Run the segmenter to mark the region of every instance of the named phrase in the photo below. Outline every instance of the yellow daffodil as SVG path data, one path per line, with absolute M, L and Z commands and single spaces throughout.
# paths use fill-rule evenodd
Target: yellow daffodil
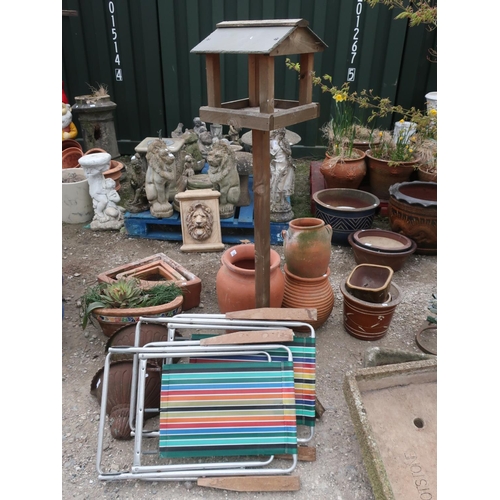
M 435 109 L 431 109 L 430 111 L 429 109 L 428 115 L 432 117 L 436 117 L 437 115 L 437 110 Z
M 347 98 L 347 97 L 346 93 L 342 92 L 339 92 L 334 95 L 335 102 L 342 102 L 346 100 Z
M 401 123 L 404 123 L 405 121 L 406 120 L 402 119 L 398 121 Z

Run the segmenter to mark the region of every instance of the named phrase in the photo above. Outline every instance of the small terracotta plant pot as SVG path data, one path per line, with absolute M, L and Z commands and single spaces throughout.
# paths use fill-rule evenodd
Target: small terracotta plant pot
M 78 161 L 83 155 L 81 148 L 73 147 L 69 147 L 69 148 L 62 150 L 62 169 L 73 168 L 79 168 L 80 166 Z
M 395 283 L 391 283 L 389 292 L 390 296 L 389 300 L 384 303 L 375 303 L 364 301 L 352 295 L 346 288 L 345 282 L 341 282 L 341 290 L 344 300 L 343 304 L 344 328 L 350 335 L 361 340 L 377 340 L 385 336 L 389 328 L 395 309 L 402 299 L 402 294 L 400 289 Z
M 62 149 L 63 151 L 71 147 L 75 147 L 79 149 L 83 152 L 82 147 L 79 142 L 73 139 L 67 139 L 62 141 Z
M 394 271 L 391 267 L 371 264 L 360 264 L 355 267 L 346 280 L 346 289 L 353 295 L 359 299 L 374 303 L 382 303 L 389 299 L 389 290 Z

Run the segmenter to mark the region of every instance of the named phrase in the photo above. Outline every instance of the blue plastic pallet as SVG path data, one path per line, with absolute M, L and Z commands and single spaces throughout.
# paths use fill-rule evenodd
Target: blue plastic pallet
M 159 240 L 176 241 L 182 241 L 182 226 L 179 212 L 174 211 L 172 217 L 159 219 L 151 216 L 150 211 L 146 211 L 139 213 L 134 213 L 126 212 L 124 216 L 125 228 L 129 236 L 133 237 Z M 254 242 L 254 222 L 253 177 L 249 175 L 250 205 L 236 208 L 234 217 L 220 220 L 222 239 L 222 243 L 237 244 L 244 240 Z M 288 222 L 282 223 L 278 223 L 270 222 L 270 241 L 271 245 L 283 245 L 283 239 L 281 233 L 283 229 L 288 229 Z

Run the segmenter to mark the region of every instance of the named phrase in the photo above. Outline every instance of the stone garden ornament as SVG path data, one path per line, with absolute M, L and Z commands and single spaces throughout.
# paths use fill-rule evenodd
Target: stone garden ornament
M 281 128 L 270 132 L 270 150 L 271 162 L 270 167 L 271 171 L 270 202 L 270 220 L 276 222 L 283 222 L 293 220 L 293 212 L 290 203 L 287 198 L 294 193 L 295 173 L 295 166 L 292 159 L 291 146 L 289 142 L 286 138 L 286 128 Z
M 219 207 L 220 219 L 230 218 L 234 216 L 235 204 L 239 201 L 240 195 L 240 180 L 237 168 L 237 163 L 235 153 L 230 147 L 227 141 L 221 140 L 214 143 L 207 157 L 208 169 L 208 175 L 214 189 L 220 192 Z
M 89 155 L 84 155 L 78 161 L 84 171 L 88 181 L 89 187 L 89 193 L 92 199 L 94 211 L 94 216 L 89 228 L 96 230 L 118 230 L 122 228 L 124 224 L 124 208 L 117 205 L 121 198 L 115 188 L 116 184 L 114 180 L 109 178 L 107 180 L 102 173 L 106 171 L 110 168 L 111 155 L 108 153 L 96 153 Z
M 173 207 L 168 198 L 170 185 L 176 182 L 176 167 L 175 156 L 171 153 L 163 140 L 159 139 L 154 139 L 148 146 L 146 157 L 148 166 L 146 174 L 145 185 L 146 195 L 150 205 L 150 212 L 152 216 L 159 218 L 167 218 L 172 216 L 174 211 Z

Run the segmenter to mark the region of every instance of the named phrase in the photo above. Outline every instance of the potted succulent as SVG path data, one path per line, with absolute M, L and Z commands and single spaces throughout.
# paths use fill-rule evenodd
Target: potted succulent
M 146 289 L 141 287 L 140 281 L 136 278 L 119 279 L 111 283 L 100 283 L 88 288 L 81 300 L 83 309 L 82 328 L 85 329 L 89 320 L 97 322 L 105 335 L 109 337 L 119 328 L 128 324 L 137 322 L 139 317 L 151 317 L 172 316 L 181 312 L 183 301 L 182 289 L 174 282 L 162 283 Z

